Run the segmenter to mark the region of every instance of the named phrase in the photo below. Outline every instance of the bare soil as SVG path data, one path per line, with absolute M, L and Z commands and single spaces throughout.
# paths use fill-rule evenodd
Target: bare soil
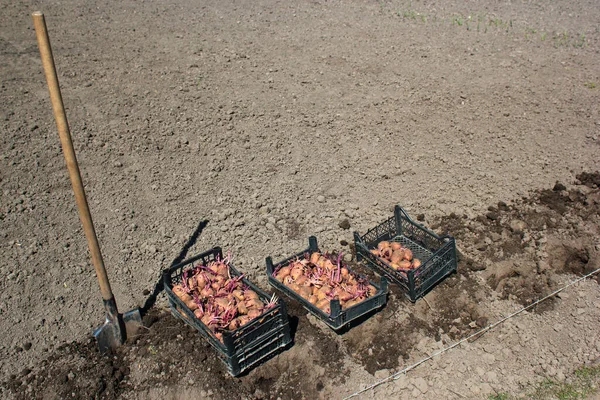
M 412 304 L 396 286 L 392 286 L 387 306 L 361 323 L 342 332 L 335 333 L 295 302 L 288 302 L 294 344 L 272 359 L 238 378 L 231 377 L 208 343 L 194 330 L 165 312 L 153 307 L 145 318 L 145 327 L 139 336 L 113 354 L 100 355 L 93 338 L 75 341 L 60 346 L 40 363 L 11 375 L 4 384 L 5 390 L 19 398 L 118 398 L 153 393 L 156 388 L 166 387 L 168 391 L 184 388 L 182 393 L 192 393 L 219 399 L 229 399 L 232 394 L 249 399 L 286 399 L 330 397 L 338 386 L 356 387 L 356 382 L 347 382 L 352 369 L 362 369 L 370 374 L 396 370 L 421 352 L 428 342 L 448 345 L 485 327 L 490 321 L 489 305 L 485 304 L 491 293 L 527 306 L 558 287 L 561 274 L 582 275 L 591 272 L 598 263 L 598 251 L 589 237 L 558 241 L 549 230 L 524 229 L 529 235 L 543 232 L 554 239 L 548 241 L 552 248 L 546 256 L 552 263 L 549 269 L 539 270 L 524 247 L 509 256 L 502 257 L 484 270 L 475 267 L 479 260 L 494 258 L 484 250 L 471 259 L 461 256 L 458 273 L 448 277 L 422 300 Z M 477 237 L 493 231 L 489 229 L 491 224 L 501 229 L 509 229 L 501 221 L 514 221 L 517 215 L 527 221 L 530 212 L 537 213 L 536 202 L 549 194 L 542 190 L 539 196 L 524 201 L 500 214 L 496 219 L 462 220 Z M 600 192 L 596 186 L 589 194 L 563 203 L 565 213 L 600 216 Z M 533 308 L 534 313 L 543 314 L 553 310 L 558 300 L 553 298 Z M 565 230 L 565 220 L 547 204 L 542 207 L 549 215 L 556 214 L 554 230 Z M 460 233 L 461 228 L 455 219 L 441 218 L 439 224 L 440 228 L 448 222 Z M 575 188 L 559 197 L 565 200 L 580 192 Z M 361 269 L 360 264 L 352 263 L 353 269 Z
M 0 396 L 4 398 L 57 398 L 140 399 L 169 398 L 324 399 L 344 397 L 406 367 L 600 267 L 600 108 L 600 10 L 593 1 L 502 3 L 484 1 L 437 4 L 429 2 L 203 2 L 89 2 L 77 0 L 52 4 L 0 0 L 5 18 L 0 27 L 0 190 Z M 306 247 L 306 237 L 316 235 L 322 248 L 352 253 L 352 231 L 364 232 L 389 217 L 396 203 L 434 232 L 457 238 L 460 268 L 414 304 L 392 285 L 385 308 L 338 334 L 286 297 L 294 339 L 292 346 L 237 379 L 229 376 L 207 341 L 169 313 L 160 279 L 163 268 L 217 245 L 233 252 L 235 266 L 268 291 L 264 258 L 282 259 Z M 600 280 L 597 276 L 572 287 L 484 334 L 360 396 L 364 398 L 481 398 L 499 391 L 519 395 L 543 379 L 564 380 L 577 366 L 599 362 Z M 142 306 L 147 328 L 113 354 L 99 354 L 90 333 L 103 321 L 103 309 L 59 145 L 30 15 L 39 8 L 45 13 L 77 154 L 113 290 L 122 311 Z

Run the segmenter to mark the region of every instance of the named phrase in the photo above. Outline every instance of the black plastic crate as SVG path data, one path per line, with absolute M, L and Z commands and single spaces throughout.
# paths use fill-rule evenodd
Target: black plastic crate
M 316 237 L 312 236 L 309 239 L 309 248 L 274 265 L 271 257 L 266 258 L 267 273 L 270 284 L 292 299 L 298 301 L 311 313 L 323 321 L 334 330 L 339 330 L 345 327 L 350 323 L 371 312 L 380 308 L 386 304 L 388 287 L 386 278 L 382 278 L 379 285 L 371 281 L 369 282 L 377 289 L 377 293 L 361 302 L 342 311 L 339 300 L 330 300 L 330 309 L 331 313 L 327 314 L 279 281 L 273 277 L 275 266 L 285 266 L 295 259 L 303 259 L 307 253 L 309 254 L 319 251 L 318 245 Z M 347 269 L 352 270 L 346 265 Z
M 449 235 L 440 236 L 413 221 L 403 209 L 397 205 L 394 211 L 394 216 L 372 229 L 362 236 L 354 231 L 354 238 L 357 257 L 359 261 L 366 260 L 368 265 L 376 272 L 387 277 L 402 288 L 408 298 L 413 302 L 421 297 L 446 276 L 457 270 L 457 260 L 455 239 Z M 370 252 L 382 241 L 395 241 L 408 248 L 413 252 L 414 257 L 419 259 L 423 263 L 418 268 L 406 271 L 396 271 L 384 260 Z
M 217 247 L 169 268 L 163 271 L 163 279 L 172 314 L 200 332 L 216 350 L 219 357 L 224 363 L 231 375 L 237 376 L 261 362 L 265 361 L 291 342 L 290 330 L 285 303 L 280 299 L 277 305 L 237 330 L 223 332 L 223 342 L 221 342 L 203 322 L 196 318 L 194 314 L 172 291 L 173 286 L 181 282 L 184 271 L 192 269 L 197 261 L 201 261 L 204 265 L 219 258 L 223 259 L 221 248 Z M 272 298 L 244 277 L 242 281 L 258 294 L 262 302 L 267 302 Z M 230 275 L 235 276 L 241 276 L 240 272 L 230 265 Z

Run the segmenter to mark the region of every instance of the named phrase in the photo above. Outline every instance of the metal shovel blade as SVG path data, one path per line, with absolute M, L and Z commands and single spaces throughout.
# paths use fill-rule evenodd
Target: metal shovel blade
M 141 314 L 139 309 L 136 309 L 129 311 L 122 315 L 122 320 L 125 326 L 126 334 L 126 338 L 131 338 L 136 336 L 139 334 L 139 330 L 143 325 Z
M 94 332 L 99 348 L 100 352 L 104 353 L 110 350 L 114 350 L 123 343 L 123 330 L 117 321 L 109 321 L 108 317 L 104 324 L 100 327 Z
M 115 299 L 104 300 L 106 312 L 106 319 L 103 325 L 95 330 L 94 335 L 98 344 L 100 352 L 105 352 L 109 350 L 114 350 L 122 344 L 129 337 L 137 336 L 139 328 L 143 325 L 139 309 L 132 310 L 124 314 L 118 314 Z

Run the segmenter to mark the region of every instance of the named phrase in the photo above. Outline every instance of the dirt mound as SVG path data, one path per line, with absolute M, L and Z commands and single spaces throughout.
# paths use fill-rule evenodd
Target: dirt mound
M 596 188 L 600 187 L 600 172 L 596 171 L 597 172 L 581 172 L 583 173 L 577 175 L 576 177 L 580 182 L 582 184 L 587 186 L 591 188 Z
M 598 252 L 593 234 L 598 231 L 600 208 L 599 194 L 597 189 L 590 190 L 598 178 L 598 173 L 583 173 L 577 176 L 580 183 L 569 189 L 558 181 L 552 189 L 544 189 L 511 205 L 502 202 L 488 208 L 488 212 L 471 220 L 467 218 L 454 215 L 443 217 L 435 224 L 437 230 L 457 232 L 457 241 L 471 257 L 465 261 L 469 270 L 484 271 L 483 275 L 491 289 L 499 293 L 503 299 L 514 299 L 524 307 L 552 292 L 556 287 L 554 275 L 566 273 L 580 275 L 593 271 L 598 265 L 596 260 Z M 551 310 L 552 300 L 534 308 L 538 312 Z M 486 270 L 492 261 L 494 265 L 493 270 Z M 580 236 L 571 240 L 568 234 Z
M 594 242 L 593 237 L 552 242 L 548 251 L 550 262 L 550 267 L 557 272 L 572 274 L 579 276 L 586 275 L 598 268 L 600 251 L 596 248 L 598 244 Z
M 127 380 L 129 373 L 129 368 L 123 360 L 122 354 L 100 354 L 94 338 L 90 338 L 82 343 L 75 342 L 59 347 L 56 352 L 38 365 L 34 370 L 24 369 L 17 375 L 11 376 L 5 385 L 18 399 L 82 398 L 103 399 L 113 399 L 117 398 Z

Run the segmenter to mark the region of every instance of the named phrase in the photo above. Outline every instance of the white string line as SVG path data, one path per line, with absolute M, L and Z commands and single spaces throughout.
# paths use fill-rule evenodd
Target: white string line
M 600 267 L 590 273 L 575 280 L 563 287 L 517 311 L 516 311 L 509 315 L 462 339 L 448 347 L 434 353 L 410 366 L 383 379 L 367 387 L 347 396 L 342 400 L 347 400 L 374 388 L 382 384 L 391 380 L 397 380 L 399 376 L 409 371 L 439 355 L 452 349 L 464 342 L 476 336 L 481 335 L 507 320 L 552 297 L 573 285 L 592 276 L 600 271 Z

